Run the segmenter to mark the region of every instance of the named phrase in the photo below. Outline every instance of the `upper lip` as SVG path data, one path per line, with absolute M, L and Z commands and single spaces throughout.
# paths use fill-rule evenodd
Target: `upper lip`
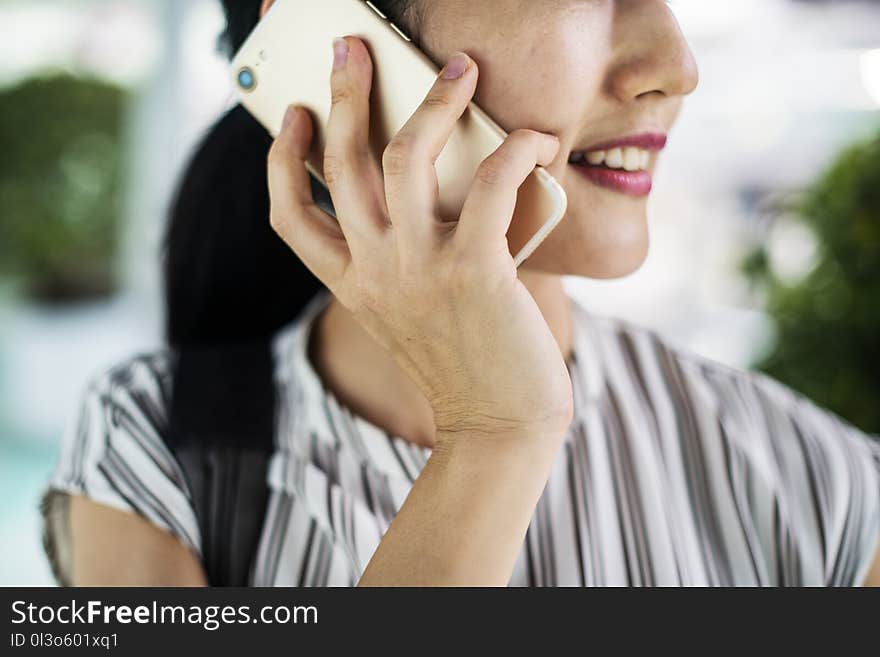
M 660 151 L 665 147 L 667 140 L 667 135 L 662 133 L 647 132 L 614 139 L 571 151 L 577 153 L 585 153 L 610 150 L 616 148 L 631 147 L 635 147 L 650 151 Z

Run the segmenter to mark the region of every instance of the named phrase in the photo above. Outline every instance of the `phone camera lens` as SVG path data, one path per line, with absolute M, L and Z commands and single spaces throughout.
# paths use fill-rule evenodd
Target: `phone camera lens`
M 256 86 L 256 78 L 253 71 L 249 68 L 243 68 L 238 74 L 238 83 L 241 88 L 246 91 L 252 91 Z

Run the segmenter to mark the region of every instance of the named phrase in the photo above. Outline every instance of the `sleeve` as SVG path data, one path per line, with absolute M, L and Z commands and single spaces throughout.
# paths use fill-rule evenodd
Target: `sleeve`
M 66 504 L 58 504 L 59 494 L 76 494 L 112 508 L 139 515 L 176 537 L 197 554 L 201 554 L 200 532 L 183 471 L 162 436 L 167 430 L 165 403 L 167 397 L 167 380 L 150 359 L 138 359 L 94 379 L 83 393 L 76 418 L 67 428 L 62 438 L 60 454 L 43 498 L 44 542 L 50 557 L 69 553 L 66 536 L 61 535 L 67 520 L 58 518 L 59 508 L 66 514 Z
M 877 436 L 861 431 L 836 414 L 819 406 L 807 397 L 760 373 L 755 379 L 756 396 L 765 421 L 777 492 L 780 519 L 777 525 L 775 554 L 784 583 L 797 585 L 858 586 L 863 583 L 880 549 L 880 444 Z

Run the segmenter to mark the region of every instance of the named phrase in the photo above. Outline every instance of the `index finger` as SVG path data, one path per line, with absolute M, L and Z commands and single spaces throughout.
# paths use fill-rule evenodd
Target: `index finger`
M 282 129 L 271 148 L 268 160 L 268 183 L 271 203 L 270 220 L 273 228 L 317 278 L 332 290 L 342 278 L 350 261 L 350 253 L 344 237 L 336 221 L 315 204 L 306 163 L 313 134 L 313 126 L 307 111 L 298 107 L 290 107 L 287 112 Z
M 466 53 L 456 53 L 451 57 L 422 103 L 389 144 L 383 156 L 386 196 L 386 201 L 392 220 L 423 221 L 426 216 L 433 216 L 438 193 L 434 164 L 447 143 L 457 123 L 467 108 L 475 92 L 478 79 L 478 66 Z

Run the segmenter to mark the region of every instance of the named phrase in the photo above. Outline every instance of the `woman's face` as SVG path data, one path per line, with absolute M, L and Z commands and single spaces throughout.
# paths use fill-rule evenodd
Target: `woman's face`
M 564 187 L 569 200 L 567 215 L 527 263 L 527 267 L 554 273 L 599 278 L 622 277 L 640 268 L 648 252 L 646 173 L 617 174 L 569 164 L 571 155 L 590 150 L 597 159 L 595 147 L 646 134 L 666 136 L 673 124 L 684 96 L 696 88 L 698 77 L 696 63 L 667 4 L 662 0 L 434 0 L 423 2 L 419 31 L 422 48 L 439 63 L 458 50 L 467 52 L 480 66 L 480 80 L 475 101 L 505 129 L 527 128 L 553 133 L 562 140 L 559 155 L 548 169 Z M 601 182 L 614 177 L 627 177 L 631 183 L 627 189 Z M 646 171 L 654 171 L 660 152 L 651 149 Z M 630 152 L 630 168 L 641 165 L 639 152 Z

